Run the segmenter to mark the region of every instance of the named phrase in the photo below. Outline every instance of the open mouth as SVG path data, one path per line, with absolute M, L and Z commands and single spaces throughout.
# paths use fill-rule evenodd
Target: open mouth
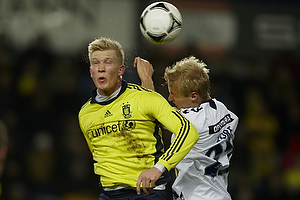
M 104 77 L 100 77 L 98 78 L 99 82 L 104 82 L 105 80 L 105 78 Z

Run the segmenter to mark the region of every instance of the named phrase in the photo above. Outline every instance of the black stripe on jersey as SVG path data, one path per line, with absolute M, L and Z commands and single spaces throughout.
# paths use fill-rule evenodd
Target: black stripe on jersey
M 180 144 L 178 144 L 179 146 L 177 148 L 176 152 L 178 152 L 185 140 L 188 134 L 187 134 L 190 130 L 190 124 L 188 120 L 178 112 L 175 113 L 174 111 L 175 114 L 180 120 L 184 127 L 184 128 L 185 129 L 180 131 L 181 136 L 179 140 Z M 182 138 L 183 137 L 185 138 Z
M 208 102 L 211 108 L 215 109 L 216 111 L 217 109 L 216 103 L 212 100 L 214 99 L 208 99 L 210 100 L 206 100 L 201 103 L 201 104 L 204 103 Z
M 155 158 L 155 163 L 157 163 L 159 158 L 163 153 L 163 151 L 162 151 L 164 147 L 164 144 L 163 146 L 161 135 L 160 137 L 159 133 L 161 129 L 161 125 L 156 119 L 155 124 L 156 124 L 154 133 L 153 134 L 153 135 L 156 139 L 156 143 L 155 148 L 156 146 L 156 152 L 153 154 Z
M 173 142 L 170 147 L 162 157 L 161 159 L 163 159 L 167 161 L 172 157 L 174 153 L 178 152 L 182 146 L 188 134 L 187 134 L 190 130 L 190 124 L 188 120 L 177 111 L 175 113 L 173 110 L 173 112 L 179 119 L 182 125 L 182 127 L 179 132 L 178 135 L 177 139 L 174 141 Z
M 138 85 L 134 84 L 128 83 L 128 88 L 131 89 L 135 89 L 141 91 L 149 91 L 147 92 L 152 91 L 148 89 Z
M 165 156 L 161 157 L 165 160 L 169 160 L 172 157 L 174 153 L 178 152 L 178 151 L 181 147 L 186 138 L 187 134 L 185 134 L 190 128 L 188 122 L 181 114 L 177 112 L 173 112 L 179 119 L 181 122 L 183 128 L 181 128 L 178 134 L 178 136 L 176 140 L 174 141 L 173 142 L 167 152 L 166 152 Z

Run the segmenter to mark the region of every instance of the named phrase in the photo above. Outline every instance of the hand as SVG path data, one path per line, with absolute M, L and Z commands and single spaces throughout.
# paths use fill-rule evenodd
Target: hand
M 152 167 L 151 169 L 144 171 L 139 175 L 136 187 L 137 194 L 141 194 L 141 185 L 142 183 L 142 188 L 145 194 L 148 194 L 148 190 L 150 190 L 156 187 L 155 182 L 161 177 L 162 173 L 160 170 L 155 167 Z
M 140 80 L 141 78 L 142 86 L 152 90 L 154 90 L 154 85 L 152 80 L 152 76 L 154 72 L 154 70 L 152 64 L 148 61 L 139 57 L 136 57 L 134 61 L 134 67 L 138 69 L 137 70 Z

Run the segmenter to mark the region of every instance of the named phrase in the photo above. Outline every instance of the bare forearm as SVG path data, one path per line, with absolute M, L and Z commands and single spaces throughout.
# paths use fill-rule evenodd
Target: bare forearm
M 136 57 L 134 61 L 134 67 L 138 69 L 137 70 L 139 77 L 141 81 L 142 86 L 151 90 L 154 90 L 154 85 L 152 80 L 152 76 L 154 72 L 154 70 L 152 64 L 148 61 L 139 57 Z
M 153 78 L 148 78 L 150 79 L 146 79 L 142 80 L 141 78 L 141 82 L 142 86 L 146 88 L 154 91 L 155 89 L 154 90 L 154 85 L 152 79 Z

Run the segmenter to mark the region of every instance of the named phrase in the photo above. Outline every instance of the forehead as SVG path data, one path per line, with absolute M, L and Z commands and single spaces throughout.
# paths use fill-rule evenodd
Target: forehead
M 175 94 L 178 94 L 179 92 L 179 85 L 178 81 L 174 81 L 172 82 L 168 82 L 168 86 L 169 92 L 171 92 Z
M 116 52 L 113 50 L 106 50 L 100 51 L 102 50 L 98 50 L 94 51 L 91 55 L 91 59 L 107 59 L 109 58 L 114 59 L 116 56 Z

